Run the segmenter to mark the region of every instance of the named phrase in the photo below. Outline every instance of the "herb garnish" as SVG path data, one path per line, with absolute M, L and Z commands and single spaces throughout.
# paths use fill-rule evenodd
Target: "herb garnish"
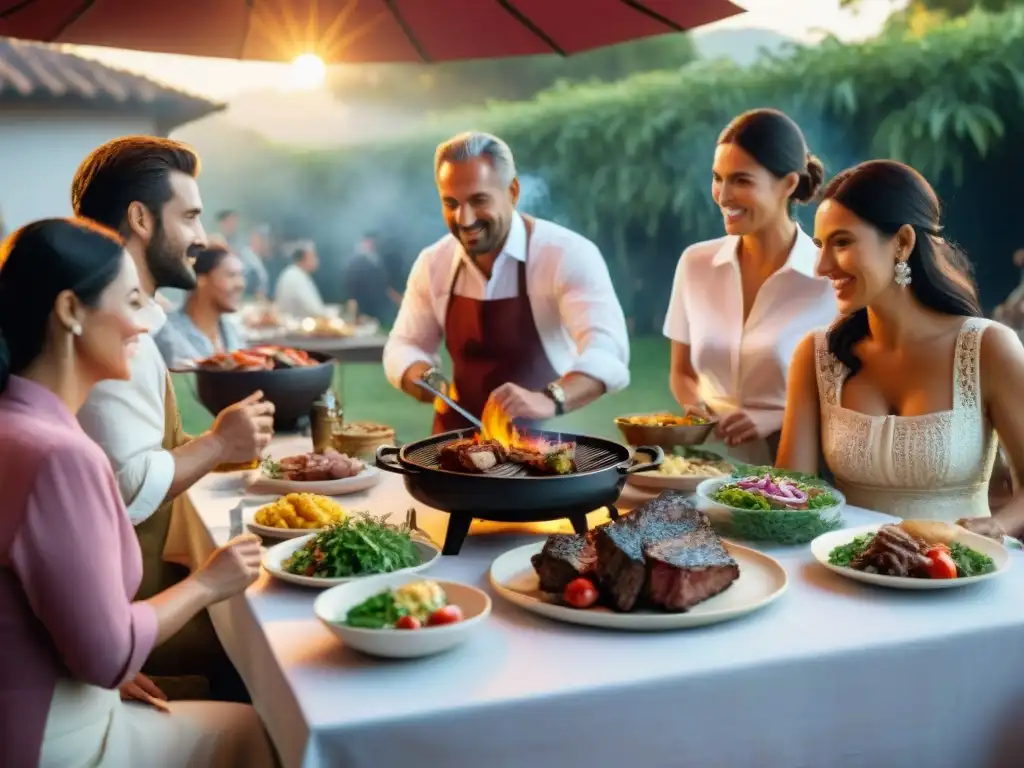
M 303 547 L 295 552 L 283 565 L 285 570 L 295 574 L 327 578 L 344 578 L 361 575 L 387 573 L 417 565 L 421 562 L 419 554 L 411 538 L 411 531 L 405 526 L 394 526 L 387 523 L 387 515 L 376 518 L 368 513 L 353 513 L 342 522 L 330 527 L 318 534 Z
M 273 460 L 271 457 L 267 456 L 261 463 L 263 474 L 267 477 L 273 479 L 280 479 L 283 474 L 279 463 Z

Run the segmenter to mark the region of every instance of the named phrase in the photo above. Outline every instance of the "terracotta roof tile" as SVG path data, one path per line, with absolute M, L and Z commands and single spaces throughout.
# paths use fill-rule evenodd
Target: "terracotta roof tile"
M 59 103 L 100 110 L 129 111 L 153 116 L 164 131 L 221 110 L 224 105 L 172 88 L 145 77 L 117 69 L 72 53 L 64 46 L 30 42 L 0 37 L 0 104 L 46 104 Z

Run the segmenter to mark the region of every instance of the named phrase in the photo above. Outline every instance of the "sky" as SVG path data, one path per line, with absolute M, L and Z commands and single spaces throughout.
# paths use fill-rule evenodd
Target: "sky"
M 77 46 L 76 52 L 116 67 L 136 72 L 175 87 L 216 100 L 227 100 L 239 93 L 267 88 L 290 90 L 299 87 L 295 68 L 290 65 L 192 57 Z M 876 34 L 893 8 L 901 4 L 901 0 L 861 0 L 860 8 L 856 13 L 839 9 L 840 0 L 733 0 L 749 12 L 709 26 L 704 29 L 747 28 L 751 27 L 771 29 L 804 41 L 813 41 L 825 33 L 832 33 L 845 40 L 863 39 Z

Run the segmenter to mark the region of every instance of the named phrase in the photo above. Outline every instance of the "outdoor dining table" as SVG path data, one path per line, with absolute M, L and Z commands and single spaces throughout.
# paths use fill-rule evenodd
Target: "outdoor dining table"
M 1024 561 L 1016 550 L 1008 573 L 971 587 L 928 592 L 881 589 L 842 578 L 813 561 L 808 547 L 760 547 L 784 565 L 790 585 L 780 600 L 744 618 L 694 630 L 646 633 L 614 632 L 558 623 L 530 614 L 500 599 L 488 585 L 488 568 L 496 556 L 539 536 L 504 533 L 471 537 L 458 556 L 442 558 L 426 575 L 473 584 L 492 593 L 493 614 L 467 644 L 444 655 L 404 662 L 371 659 L 344 647 L 312 614 L 316 591 L 277 582 L 265 574 L 244 594 L 210 609 L 217 632 L 245 682 L 286 768 L 387 768 L 501 768 L 603 766 L 723 768 L 997 768 L 1024 765 Z M 177 504 L 167 557 L 195 565 L 229 537 L 231 512 L 240 501 L 239 475 L 210 475 Z M 419 526 L 441 541 L 447 516 L 414 503 L 397 475 L 384 474 L 373 490 L 341 499 L 346 508 L 393 514 L 400 521 L 416 505 Z M 843 518 L 848 527 L 890 520 L 877 513 L 847 507 Z M 277 457 L 308 450 L 308 440 L 280 437 L 270 451 Z M 621 507 L 637 504 L 627 488 Z

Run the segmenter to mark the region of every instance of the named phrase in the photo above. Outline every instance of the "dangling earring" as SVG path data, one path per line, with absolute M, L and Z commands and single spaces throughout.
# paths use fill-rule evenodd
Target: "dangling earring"
M 911 269 L 907 261 L 900 260 L 896 263 L 895 267 L 894 282 L 901 287 L 909 285 L 912 281 L 911 274 Z
M 79 323 L 75 322 L 71 327 L 70 331 L 74 336 L 79 337 L 83 334 L 83 328 Z

